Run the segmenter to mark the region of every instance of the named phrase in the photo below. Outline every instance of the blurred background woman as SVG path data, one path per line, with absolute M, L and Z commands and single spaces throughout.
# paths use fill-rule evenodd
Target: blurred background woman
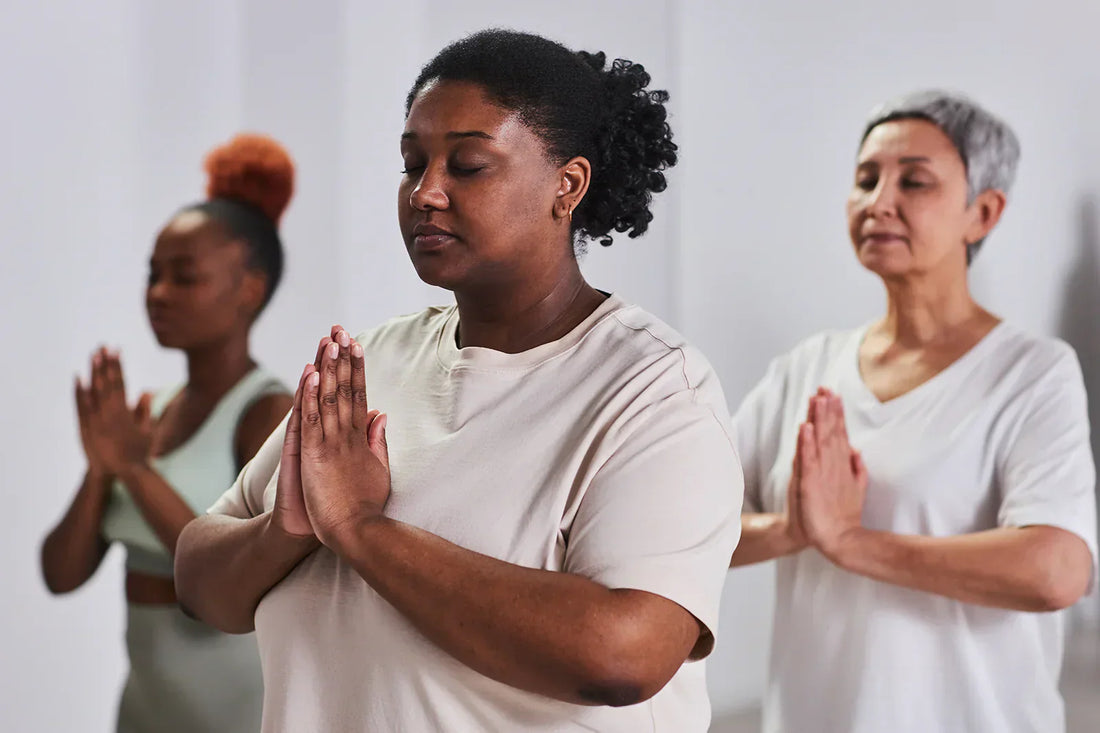
M 735 415 L 746 493 L 742 541 L 731 559 L 734 567 L 779 557 L 775 623 L 768 687 L 764 697 L 765 730 L 771 733 L 852 733 L 952 731 L 1060 731 L 1066 726 L 1058 684 L 1063 654 L 1063 610 L 1084 595 L 1096 570 L 1095 486 L 1084 385 L 1075 352 L 1060 340 L 1033 336 L 983 308 L 970 293 L 967 268 L 1002 215 L 1019 156 L 1018 140 L 1007 125 L 963 96 L 922 91 L 875 109 L 863 132 L 847 207 L 850 236 L 859 264 L 881 278 L 888 298 L 885 316 L 858 329 L 817 334 L 775 361 Z M 805 299 L 830 297 L 828 283 Z
M 292 400 L 284 386 L 250 356 L 248 332 L 276 289 L 282 273 L 283 255 L 277 224 L 293 192 L 294 165 L 283 148 L 268 137 L 243 134 L 207 155 L 208 199 L 178 211 L 158 234 L 150 260 L 145 303 L 151 327 L 160 345 L 182 351 L 187 358 L 187 382 L 128 404 L 119 353 L 100 348 L 92 357 L 89 380 L 77 380 L 75 391 L 87 468 L 85 477 L 65 516 L 46 538 L 41 551 L 42 573 L 51 592 L 67 593 L 83 585 L 95 572 L 113 541 L 126 547 L 127 649 L 131 667 L 118 709 L 119 733 L 252 731 L 259 729 L 263 687 L 254 637 L 229 636 L 184 615 L 177 605 L 173 581 L 173 558 L 180 529 L 222 493 L 289 409 Z

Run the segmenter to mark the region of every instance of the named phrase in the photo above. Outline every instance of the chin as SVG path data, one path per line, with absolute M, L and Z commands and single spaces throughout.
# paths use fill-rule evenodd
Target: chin
M 867 270 L 883 278 L 895 277 L 904 275 L 912 269 L 912 259 L 907 253 L 863 250 L 858 255 L 859 263 Z

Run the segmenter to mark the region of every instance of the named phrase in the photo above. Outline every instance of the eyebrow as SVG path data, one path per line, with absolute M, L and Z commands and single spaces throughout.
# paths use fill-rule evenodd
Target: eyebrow
M 149 259 L 149 265 L 152 266 L 156 264 L 175 265 L 190 265 L 197 261 L 193 255 L 174 255 L 158 260 L 154 257 Z
M 446 133 L 445 137 L 449 139 L 456 139 L 473 138 L 489 140 L 493 140 L 494 137 L 486 132 L 473 130 L 475 131 L 454 131 Z M 406 132 L 401 135 L 401 140 L 408 140 L 415 139 L 419 136 L 414 132 Z
M 932 160 L 926 156 L 907 156 L 898 159 L 898 162 L 902 164 L 927 163 Z M 878 165 L 877 161 L 869 160 L 859 162 L 858 167 Z

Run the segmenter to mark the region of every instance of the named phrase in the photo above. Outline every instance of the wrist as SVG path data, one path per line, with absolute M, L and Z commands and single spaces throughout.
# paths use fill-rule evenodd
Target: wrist
M 364 553 L 369 554 L 368 546 L 386 525 L 390 521 L 380 513 L 376 513 L 348 519 L 326 530 L 318 532 L 319 541 L 341 557 L 349 558 Z
M 275 511 L 265 513 L 266 521 L 263 534 L 274 542 L 301 550 L 303 556 L 321 545 L 320 541 L 314 534 L 304 535 L 296 534 L 288 532 L 275 517 Z
M 146 459 L 127 462 L 118 467 L 116 474 L 117 478 L 123 482 L 128 484 L 140 478 L 143 473 L 153 470 Z
M 851 559 L 862 552 L 863 543 L 867 536 L 867 532 L 862 526 L 856 525 L 838 532 L 817 545 L 822 554 L 834 564 L 843 569 L 850 569 Z
M 100 487 L 108 484 L 113 480 L 114 476 L 109 470 L 102 466 L 89 464 L 86 471 L 86 480 L 91 486 Z

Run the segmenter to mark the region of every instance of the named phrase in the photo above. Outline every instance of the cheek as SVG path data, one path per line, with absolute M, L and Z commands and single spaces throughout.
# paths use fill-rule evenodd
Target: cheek
M 860 192 L 855 192 L 849 195 L 846 204 L 846 214 L 849 230 L 849 232 L 854 234 L 858 229 L 864 214 L 865 208 L 865 198 Z

